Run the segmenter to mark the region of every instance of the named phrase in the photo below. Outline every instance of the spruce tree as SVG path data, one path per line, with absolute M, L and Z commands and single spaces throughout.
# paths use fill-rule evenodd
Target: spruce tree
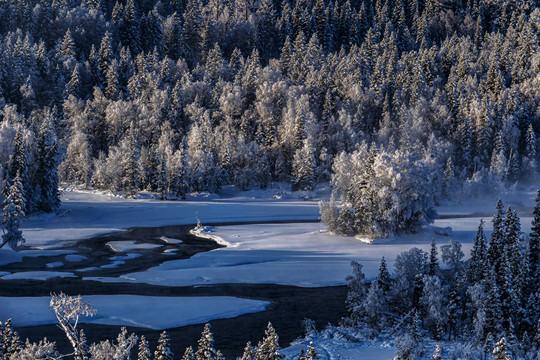
M 98 62 L 99 70 L 101 75 L 101 79 L 107 79 L 107 75 L 109 71 L 109 67 L 111 63 L 113 54 L 112 53 L 111 34 L 107 31 L 101 41 L 98 57 Z
M 475 237 L 473 246 L 471 250 L 471 258 L 469 262 L 466 274 L 468 283 L 473 284 L 477 283 L 483 280 L 487 273 L 487 250 L 487 246 L 486 239 L 484 233 L 484 222 L 485 221 L 481 220 Z
M 14 144 L 14 149 L 9 161 L 7 169 L 6 183 L 4 187 L 4 191 L 3 195 L 7 198 L 11 187 L 15 178 L 19 176 L 21 192 L 23 200 L 22 209 L 23 213 L 28 214 L 32 212 L 33 208 L 31 198 L 32 200 L 32 193 L 27 174 L 28 170 L 27 148 L 22 136 L 22 132 L 20 128 L 18 128 L 13 142 Z
M 440 271 L 438 262 L 436 240 L 432 238 L 431 246 L 428 275 L 431 276 L 439 275 Z
M 537 190 L 536 203 L 533 213 L 532 225 L 531 232 L 529 236 L 528 256 L 527 260 L 528 270 L 526 294 L 532 294 L 536 292 L 540 286 L 540 190 Z
M 138 346 L 138 353 L 137 360 L 151 360 L 151 353 L 149 349 L 149 345 L 144 335 L 142 335 Z
M 182 358 L 182 360 L 196 360 L 195 355 L 191 346 L 187 347 Z
M 488 257 L 489 265 L 496 270 L 496 279 L 498 287 L 503 286 L 504 276 L 504 247 L 505 249 L 504 240 L 504 219 L 503 204 L 501 200 L 498 200 L 496 208 L 496 213 L 494 216 L 492 221 L 493 225 L 493 231 L 491 234 L 488 251 Z
M 19 173 L 18 171 L 12 185 L 10 186 L 8 194 L 3 206 L 3 227 L 2 244 L 0 247 L 7 244 L 14 249 L 20 244 L 25 242 L 25 240 L 20 229 L 21 221 L 25 214 L 24 210 L 25 206 L 25 200 L 23 195 L 22 182 Z
M 346 301 L 346 307 L 349 312 L 351 319 L 355 322 L 360 321 L 363 311 L 361 305 L 366 295 L 365 276 L 362 271 L 362 264 L 356 261 L 352 261 L 351 264 L 353 271 L 352 275 L 347 276 L 346 279 L 348 290 Z
M 198 342 L 198 348 L 196 352 L 195 351 L 195 356 L 196 360 L 217 360 L 222 359 L 221 353 L 215 349 L 213 344 L 214 342 L 213 336 L 210 330 L 210 323 L 206 323 L 200 338 Z
M 380 287 L 383 292 L 384 295 L 390 294 L 389 293 L 391 289 L 392 281 L 389 270 L 388 269 L 386 261 L 384 256 L 383 256 L 380 263 L 379 270 L 376 280 L 378 282 Z
M 520 249 L 520 237 L 521 231 L 520 222 L 516 212 L 509 207 L 507 213 L 505 224 L 505 232 L 504 236 L 505 240 L 505 253 L 507 257 L 510 274 L 512 278 L 512 284 L 513 290 L 519 299 L 521 296 L 521 292 L 523 287 L 525 271 L 522 271 L 523 264 L 523 260 Z
M 65 34 L 62 41 L 60 48 L 60 52 L 63 56 L 70 57 L 75 57 L 75 43 L 72 37 L 70 29 L 68 29 Z
M 280 349 L 278 341 L 278 336 L 271 324 L 269 321 L 266 331 L 265 329 L 265 338 L 259 344 L 257 348 L 257 353 L 258 359 L 263 360 L 277 360 L 285 357 L 280 353 Z
M 241 356 L 240 360 L 257 360 L 257 355 L 256 351 L 251 344 L 251 342 L 248 342 L 245 347 L 244 350 L 242 357 Z
M 496 360 L 509 360 L 512 358 L 510 349 L 506 342 L 505 337 L 503 337 L 498 341 L 493 350 L 493 359 Z
M 35 206 L 37 211 L 48 213 L 57 210 L 60 206 L 60 194 L 58 188 L 58 176 L 57 172 L 58 162 L 58 146 L 56 134 L 52 120 L 52 114 L 48 113 L 39 130 L 37 141 L 37 154 L 36 158 L 37 166 L 35 177 L 34 191 L 36 196 L 36 202 Z
M 158 341 L 158 345 L 154 353 L 154 360 L 173 360 L 173 355 L 169 347 L 169 339 L 168 335 L 166 331 L 163 331 L 160 335 L 160 337 Z

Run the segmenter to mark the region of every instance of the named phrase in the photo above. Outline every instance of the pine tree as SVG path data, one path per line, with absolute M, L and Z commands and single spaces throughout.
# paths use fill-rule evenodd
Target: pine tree
M 460 295 L 458 278 L 456 277 L 453 282 L 450 292 L 449 299 L 447 307 L 448 311 L 448 315 L 449 339 L 453 334 L 455 339 L 456 335 L 457 337 L 461 315 L 461 299 Z
M 439 275 L 440 271 L 437 254 L 437 248 L 435 239 L 433 239 L 431 245 L 430 257 L 429 262 L 429 268 L 428 275 L 432 276 Z
M 454 185 L 455 179 L 454 168 L 451 157 L 449 157 L 446 163 L 446 167 L 444 173 L 443 192 L 443 196 L 449 199 L 454 195 Z
M 163 331 L 160 335 L 160 337 L 158 341 L 158 345 L 154 353 L 154 360 L 173 360 L 173 355 L 169 347 L 169 339 L 168 335 L 166 331 Z
M 58 147 L 55 129 L 52 120 L 52 114 L 49 112 L 46 116 L 40 128 L 37 140 L 38 153 L 36 157 L 37 168 L 35 176 L 35 182 L 34 186 L 36 198 L 36 202 L 35 206 L 37 211 L 48 213 L 57 210 L 60 206 L 60 194 L 58 190 L 58 176 L 57 172 L 58 162 Z
M 196 360 L 195 355 L 191 346 L 187 347 L 182 358 L 182 360 Z M 251 360 L 250 358 L 249 360 Z
M 435 352 L 433 355 L 433 359 L 436 360 L 443 360 L 442 356 L 441 355 L 441 350 L 439 345 L 437 343 L 436 347 Z
M 4 232 L 2 236 L 3 241 L 1 246 L 7 244 L 14 249 L 20 244 L 25 242 L 21 229 L 20 231 L 21 220 L 25 215 L 24 209 L 25 207 L 25 200 L 23 196 L 23 191 L 22 184 L 19 172 L 18 171 L 12 184 L 9 189 L 9 192 L 3 206 L 3 218 Z
M 113 55 L 112 52 L 111 36 L 109 32 L 106 32 L 104 36 L 101 41 L 98 57 L 98 64 L 102 79 L 107 79 L 107 74 L 108 74 Z
M 469 284 L 474 284 L 479 282 L 484 279 L 487 273 L 487 246 L 486 239 L 484 233 L 484 222 L 485 221 L 481 220 L 475 237 L 473 246 L 471 250 L 471 258 L 469 262 L 466 275 L 467 275 L 467 280 Z
M 187 49 L 185 56 L 188 61 L 195 62 L 200 53 L 202 40 L 201 35 L 203 31 L 203 20 L 201 12 L 200 2 L 196 0 L 188 0 L 186 3 L 186 9 L 183 14 L 183 25 L 184 23 L 183 33 Z
M 315 161 L 313 153 L 314 151 L 310 142 L 307 139 L 303 141 L 303 146 L 297 149 L 293 158 L 291 178 L 291 190 L 296 191 L 300 190 L 307 191 L 312 190 L 315 185 Z
M 534 176 L 538 168 L 537 158 L 537 137 L 534 129 L 531 122 L 527 130 L 526 139 L 525 159 L 524 157 L 522 167 L 529 175 Z
M 299 360 L 310 360 L 319 359 L 319 357 L 313 345 L 313 342 L 309 342 L 311 343 L 308 346 L 307 353 L 303 354 L 300 355 Z
M 389 294 L 391 288 L 392 282 L 392 281 L 389 270 L 388 269 L 386 261 L 384 256 L 383 256 L 380 263 L 379 270 L 376 280 L 379 284 L 380 287 L 383 292 L 384 296 L 385 295 Z
M 283 75 L 287 76 L 289 73 L 291 66 L 291 61 L 293 53 L 292 48 L 292 47 L 289 36 L 287 36 L 281 50 L 281 54 L 279 62 L 280 66 L 280 69 Z
M 65 91 L 65 95 L 66 99 L 69 95 L 72 95 L 76 97 L 79 97 L 81 92 L 81 81 L 79 73 L 79 65 L 77 64 L 74 68 L 70 80 L 66 85 Z
M 139 151 L 136 142 L 134 130 L 134 125 L 135 124 L 131 123 L 130 129 L 127 135 L 128 149 L 127 157 L 122 159 L 122 184 L 123 188 L 129 196 L 135 195 L 139 190 L 140 180 L 140 176 L 138 163 Z
M 498 200 L 496 208 L 496 213 L 494 216 L 492 221 L 493 225 L 493 231 L 491 234 L 488 251 L 488 259 L 490 266 L 496 269 L 497 273 L 496 281 L 499 288 L 501 287 L 504 279 L 503 267 L 504 259 L 504 219 L 503 204 L 501 200 Z
M 540 285 L 540 191 L 539 189 L 535 200 L 536 204 L 533 213 L 531 232 L 529 236 L 529 240 L 527 264 L 528 265 L 527 288 L 524 294 L 532 294 L 536 292 Z
M 520 222 L 516 212 L 509 207 L 506 215 L 504 236 L 505 240 L 505 253 L 507 257 L 508 264 L 512 279 L 512 287 L 515 292 L 517 297 L 521 298 L 521 293 L 524 281 L 522 274 L 523 259 L 522 258 L 520 248 L 520 232 L 521 234 Z
M 0 350 L 0 356 L 3 355 L 7 359 L 11 355 L 12 355 L 21 349 L 21 342 L 19 336 L 17 332 L 13 330 L 10 318 L 4 324 L 3 328 L 0 328 L 1 337 Z M 2 325 L 0 322 L 0 327 Z
M 381 331 L 384 327 L 382 315 L 383 311 L 386 311 L 386 301 L 383 294 L 378 281 L 372 281 L 367 295 L 362 303 L 363 313 L 363 321 L 368 325 L 375 331 Z
M 70 29 L 68 29 L 65 34 L 62 41 L 60 48 L 60 52 L 63 56 L 70 57 L 75 57 L 75 43 L 72 37 Z
M 241 356 L 240 360 L 256 360 L 257 358 L 257 354 L 255 350 L 251 344 L 251 342 L 248 342 L 245 347 L 244 350 L 242 357 Z
M 29 214 L 33 210 L 32 197 L 32 193 L 27 174 L 28 170 L 27 149 L 25 142 L 23 139 L 21 128 L 18 128 L 13 141 L 14 145 L 14 149 L 9 161 L 7 169 L 6 183 L 4 187 L 4 195 L 6 198 L 10 195 L 5 192 L 11 189 L 10 188 L 14 179 L 19 176 L 21 184 L 21 192 L 23 200 L 22 209 L 22 213 Z
M 113 100 L 113 101 L 118 99 L 119 93 L 118 67 L 118 62 L 114 58 L 108 67 L 107 72 L 105 77 L 106 81 L 105 95 L 106 95 L 108 99 Z
M 213 336 L 210 330 L 210 324 L 206 323 L 200 338 L 198 342 L 198 348 L 195 354 L 196 360 L 217 360 L 222 359 L 221 353 L 215 349 L 213 345 L 214 341 Z
M 493 350 L 493 356 L 494 360 L 510 360 L 511 358 L 511 354 L 509 346 L 508 346 L 504 337 L 502 337 Z
M 347 276 L 346 279 L 348 290 L 346 302 L 346 306 L 351 318 L 354 322 L 358 322 L 361 319 L 363 310 L 361 305 L 366 295 L 365 276 L 362 271 L 362 264 L 356 261 L 351 261 L 352 275 Z
M 139 27 L 139 20 L 135 4 L 133 0 L 127 0 L 122 15 L 122 19 L 119 39 L 122 45 L 129 47 L 131 51 L 134 55 L 138 54 L 141 50 L 141 41 Z
M 257 359 L 264 360 L 277 360 L 285 357 L 280 353 L 280 349 L 278 341 L 278 336 L 271 324 L 269 321 L 266 331 L 265 329 L 265 336 L 262 341 L 258 344 L 257 349 Z
M 139 343 L 138 350 L 138 355 L 137 360 L 151 360 L 151 353 L 149 349 L 149 345 L 144 335 L 142 335 Z

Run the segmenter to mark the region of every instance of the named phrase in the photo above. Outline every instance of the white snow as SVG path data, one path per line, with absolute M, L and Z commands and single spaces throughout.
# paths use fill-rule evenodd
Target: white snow
M 59 277 L 63 278 L 70 277 L 77 277 L 73 273 L 67 272 L 43 271 L 29 271 L 25 272 L 21 272 L 15 273 L 8 275 L 2 276 L 2 279 L 7 280 L 18 280 L 22 279 L 37 280 L 46 280 Z
M 147 249 L 151 249 L 163 246 L 164 245 L 145 243 L 137 243 L 134 241 L 111 241 L 113 242 L 109 242 L 105 245 L 108 245 L 113 251 L 118 252 L 126 252 L 136 250 Z
M 313 343 L 319 360 L 332 360 L 336 359 L 345 360 L 357 360 L 361 359 L 372 360 L 394 360 L 397 348 L 385 341 L 367 341 L 352 342 L 342 339 L 332 337 L 330 338 L 318 338 Z M 309 342 L 302 342 L 304 343 L 295 344 L 282 350 L 282 354 L 285 355 L 285 360 L 296 360 L 302 349 L 306 352 Z
M 183 243 L 183 241 L 178 239 L 169 238 L 169 237 L 162 236 L 160 239 L 165 242 L 171 244 L 178 244 Z
M 391 270 L 396 255 L 413 247 L 418 247 L 428 252 L 433 237 L 439 246 L 447 243 L 451 239 L 462 243 L 462 250 L 468 258 L 481 217 L 463 218 L 459 217 L 436 220 L 434 225 L 416 234 L 401 235 L 385 239 L 370 239 L 371 243 L 356 238 L 339 236 L 325 232 L 325 225 L 319 223 L 260 224 L 213 227 L 210 231 L 192 231 L 200 236 L 209 237 L 227 246 L 210 252 L 197 254 L 189 259 L 168 261 L 147 271 L 127 274 L 117 278 L 94 277 L 89 279 L 110 282 L 135 282 L 174 286 L 183 286 L 224 283 L 269 283 L 310 287 L 340 285 L 345 283 L 345 277 L 351 273 L 350 262 L 355 259 L 364 265 L 363 270 L 368 279 L 376 277 L 381 257 L 385 257 Z M 524 198 L 516 197 L 510 204 L 518 204 L 527 215 L 532 211 L 534 193 L 527 193 Z M 484 207 L 475 204 L 474 212 L 492 214 L 495 210 L 495 200 L 481 202 Z M 532 217 L 521 215 L 522 230 L 526 233 L 530 231 Z M 442 207 L 448 212 L 461 212 L 467 205 Z M 491 215 L 484 218 L 486 235 L 489 236 L 491 229 Z
M 63 192 L 61 211 L 65 216 L 53 218 L 49 216 L 34 216 L 24 220 L 22 228 L 28 246 L 57 247 L 66 241 L 88 238 L 103 234 L 124 230 L 133 227 L 143 227 L 188 224 L 196 223 L 198 217 L 202 223 L 219 222 L 259 221 L 306 219 L 316 219 L 320 216 L 317 201 L 305 201 L 296 199 L 284 200 L 270 199 L 272 194 L 279 190 L 269 189 L 262 191 L 254 191 L 221 197 L 216 195 L 191 197 L 182 201 L 163 201 L 146 198 L 142 199 L 127 199 L 111 196 L 97 192 L 69 190 Z
M 142 327 L 160 330 L 194 324 L 204 323 L 216 319 L 229 318 L 249 313 L 264 311 L 269 304 L 269 302 L 232 297 L 168 297 L 125 295 L 89 295 L 82 297 L 84 301 L 89 303 L 97 309 L 97 315 L 93 317 L 83 317 L 78 322 L 112 325 L 120 325 Z M 56 318 L 49 308 L 50 297 L 0 297 L 0 318 L 5 319 L 12 318 L 14 327 L 43 325 L 56 323 Z

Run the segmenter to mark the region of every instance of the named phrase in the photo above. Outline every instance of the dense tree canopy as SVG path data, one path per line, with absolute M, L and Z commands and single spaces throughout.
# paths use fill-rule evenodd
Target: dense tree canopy
M 59 205 L 55 191 L 57 167 L 60 182 L 76 186 L 91 186 L 131 196 L 144 189 L 159 192 L 163 196 L 181 196 L 190 191 L 215 191 L 225 184 L 265 187 L 270 181 L 288 181 L 295 190 L 309 190 L 320 180 L 329 180 L 334 162 L 354 152 L 360 144 L 372 144 L 377 160 L 386 154 L 389 164 L 406 162 L 431 176 L 427 195 L 435 201 L 457 190 L 471 196 L 488 186 L 496 187 L 537 176 L 539 155 L 537 137 L 540 127 L 538 96 L 540 10 L 533 1 L 408 1 L 342 0 L 190 1 L 82 1 L 13 0 L 0 3 L 0 149 L 0 187 L 8 190 L 19 167 L 28 213 L 53 210 Z M 415 223 L 429 222 L 429 213 L 413 217 Z M 395 210 L 398 217 L 415 209 Z M 403 184 L 416 178 L 402 177 Z M 376 225 L 384 233 L 387 225 Z

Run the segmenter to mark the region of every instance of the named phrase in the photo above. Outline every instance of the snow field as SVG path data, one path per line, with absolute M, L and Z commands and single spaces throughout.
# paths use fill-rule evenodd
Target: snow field
M 93 317 L 82 317 L 78 322 L 111 325 L 117 325 L 141 327 L 160 330 L 207 322 L 216 319 L 230 318 L 249 313 L 264 311 L 270 303 L 265 301 L 254 300 L 232 297 L 166 297 L 127 295 L 87 295 L 82 299 L 97 309 L 97 315 Z M 0 297 L 0 318 L 5 319 L 12 318 L 14 327 L 45 325 L 57 323 L 56 318 L 49 308 L 50 297 Z
M 273 190 L 252 191 L 221 199 L 218 195 L 203 197 L 191 197 L 187 200 L 179 201 L 163 201 L 146 198 L 140 199 L 127 199 L 111 196 L 97 192 L 88 192 L 72 190 L 63 192 L 61 211 L 64 216 L 54 218 L 42 215 L 25 219 L 22 226 L 23 234 L 26 239 L 26 245 L 52 248 L 64 245 L 65 241 L 82 239 L 119 231 L 134 227 L 144 227 L 189 224 L 197 223 L 197 217 L 202 223 L 285 220 L 307 219 L 314 220 L 320 216 L 317 201 L 304 201 L 296 199 L 270 199 L 267 193 Z
M 481 218 L 479 218 L 467 221 L 467 226 L 446 236 L 436 234 L 436 229 L 430 228 L 418 234 L 410 234 L 382 240 L 375 240 L 371 245 L 354 238 L 338 236 L 324 231 L 326 225 L 319 223 L 273 224 L 261 224 L 226 226 L 217 227 L 205 232 L 202 236 L 215 238 L 220 243 L 227 244 L 227 248 L 220 248 L 209 252 L 199 253 L 188 259 L 168 261 L 142 272 L 127 274 L 117 278 L 93 277 L 88 279 L 109 282 L 130 282 L 172 286 L 185 286 L 205 284 L 232 283 L 265 283 L 311 287 L 341 285 L 345 284 L 345 277 L 351 273 L 350 261 L 357 260 L 364 265 L 363 270 L 369 280 L 377 275 L 381 256 L 386 257 L 391 270 L 396 255 L 415 246 L 428 252 L 433 238 L 441 245 L 445 244 L 451 239 L 462 242 L 464 254 L 469 254 L 475 232 Z M 439 225 L 446 227 L 453 221 L 442 219 Z

